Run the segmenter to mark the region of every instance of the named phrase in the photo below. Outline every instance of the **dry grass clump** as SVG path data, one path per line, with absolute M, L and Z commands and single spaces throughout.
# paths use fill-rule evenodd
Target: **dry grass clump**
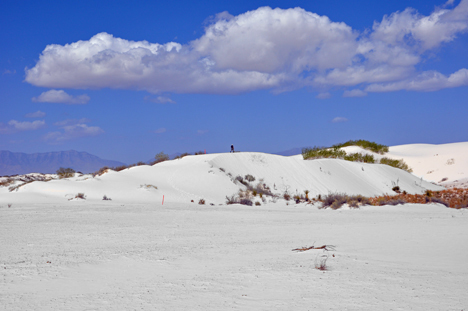
M 334 194 L 329 194 L 322 199 L 322 206 L 318 208 L 325 208 L 329 207 L 333 209 L 338 209 L 342 207 L 346 202 L 350 207 L 357 208 L 363 205 L 369 205 L 370 203 L 369 199 L 361 195 L 350 196 L 343 194 L 336 193 Z
M 468 189 L 464 188 L 454 188 L 440 191 L 434 191 L 427 190 L 425 194 L 415 194 L 401 193 L 393 196 L 387 195 L 371 198 L 369 200 L 372 205 L 386 205 L 398 202 L 397 204 L 412 203 L 424 204 L 431 203 L 439 203 L 451 208 L 459 209 L 468 207 Z
M 0 181 L 0 187 L 5 187 L 11 185 L 13 182 L 14 184 L 14 179 L 10 178 L 8 178 L 2 181 Z

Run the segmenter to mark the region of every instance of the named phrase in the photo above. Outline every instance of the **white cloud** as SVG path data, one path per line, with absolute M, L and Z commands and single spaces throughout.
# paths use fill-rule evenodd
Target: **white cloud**
M 31 101 L 38 102 L 58 103 L 71 104 L 87 104 L 91 98 L 87 95 L 72 96 L 61 90 L 50 90 L 43 93 L 37 97 L 33 97 Z
M 359 89 L 354 89 L 352 90 L 346 91 L 343 93 L 343 97 L 362 97 L 367 96 L 367 93 Z
M 156 130 L 155 129 L 154 133 L 161 134 L 165 132 L 166 132 L 166 128 L 160 128 Z
M 173 104 L 177 103 L 170 98 L 171 97 L 159 96 L 155 97 L 147 96 L 143 99 L 154 103 L 163 104 L 169 103 Z
M 90 119 L 86 118 L 83 118 L 79 119 L 68 119 L 60 121 L 54 123 L 55 126 L 61 127 L 77 125 L 77 124 L 90 123 L 91 121 Z
M 36 130 L 42 128 L 46 126 L 46 124 L 44 120 L 38 120 L 31 122 L 26 121 L 22 122 L 16 121 L 17 120 L 12 120 L 7 123 L 12 127 L 12 128 L 19 131 Z
M 468 30 L 468 0 L 462 0 L 457 6 L 447 9 L 453 2 L 449 1 L 428 16 L 423 16 L 413 9 L 408 9 L 385 16 L 369 30 L 361 34 L 342 22 L 333 22 L 327 17 L 308 12 L 300 8 L 286 9 L 264 7 L 235 16 L 223 12 L 210 19 L 201 38 L 184 45 L 173 42 L 162 44 L 120 39 L 106 33 L 100 33 L 87 40 L 64 45 L 48 45 L 42 53 L 36 66 L 26 70 L 26 81 L 37 86 L 53 88 L 112 88 L 144 90 L 154 93 L 193 93 L 232 94 L 264 89 L 269 89 L 275 92 L 288 91 L 307 86 L 326 93 L 328 89 L 336 87 L 364 89 L 373 85 L 394 84 L 394 91 L 399 82 L 415 79 L 421 74 L 416 66 L 426 59 L 429 50 L 433 55 L 442 44 L 452 41 L 460 34 Z M 439 85 L 422 90 L 439 89 L 456 83 L 444 84 L 442 78 Z M 153 99 L 163 104 L 166 97 Z
M 328 92 L 322 92 L 324 93 L 319 93 L 316 97 L 316 98 L 321 99 L 327 99 L 331 97 L 331 94 Z
M 105 132 L 99 127 L 95 126 L 89 126 L 84 123 L 90 122 L 89 119 L 84 118 L 77 120 L 75 119 L 71 119 L 60 121 L 53 124 L 57 126 L 61 129 L 58 131 L 50 132 L 43 136 L 43 140 L 51 144 L 57 144 L 61 143 L 65 141 L 72 140 L 84 137 L 88 137 L 100 135 Z
M 30 118 L 41 118 L 45 116 L 47 114 L 41 111 L 36 111 L 38 112 L 30 113 L 26 114 L 25 117 Z
M 348 119 L 343 117 L 336 117 L 331 121 L 334 123 L 339 123 L 348 121 Z
M 468 86 L 468 69 L 460 69 L 460 70 L 452 74 L 448 77 L 436 71 L 426 71 L 411 79 L 385 84 L 372 84 L 365 88 L 367 92 L 385 92 L 401 90 L 420 91 L 436 91 L 445 88 L 451 88 L 463 86 Z

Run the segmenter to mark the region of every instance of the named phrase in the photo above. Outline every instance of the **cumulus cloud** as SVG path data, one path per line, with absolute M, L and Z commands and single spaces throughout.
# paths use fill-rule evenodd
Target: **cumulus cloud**
M 33 97 L 31 101 L 38 102 L 58 103 L 71 104 L 87 104 L 91 98 L 87 95 L 72 96 L 61 90 L 50 90 L 43 93 L 37 97 Z
M 16 121 L 17 120 L 12 120 L 8 122 L 8 125 L 12 127 L 14 129 L 20 131 L 36 130 L 42 128 L 46 126 L 46 124 L 44 120 L 38 120 L 31 122 L 26 121 L 22 122 Z
M 453 40 L 460 34 L 468 30 L 468 0 L 462 0 L 459 4 L 449 9 L 454 1 L 448 1 L 428 16 L 424 16 L 411 8 L 385 16 L 368 31 L 360 33 L 344 23 L 331 21 L 328 17 L 318 15 L 300 8 L 286 9 L 263 7 L 235 16 L 223 12 L 208 20 L 204 34 L 197 39 L 186 44 L 171 42 L 163 44 L 117 38 L 107 33 L 100 33 L 87 40 L 61 45 L 48 45 L 41 54 L 35 67 L 26 70 L 26 81 L 37 86 L 53 88 L 112 88 L 144 90 L 157 94 L 164 93 L 191 93 L 232 94 L 267 89 L 277 92 L 288 91 L 304 87 L 311 87 L 326 93 L 327 89 L 341 87 L 345 90 L 357 87 L 362 88 L 392 85 L 388 90 L 398 90 L 400 82 L 420 79 L 417 67 L 431 53 L 436 53 L 438 47 Z M 442 78 L 439 85 L 423 84 L 413 90 L 428 91 L 456 85 L 456 81 L 444 84 Z M 156 98 L 160 103 L 165 100 Z
M 353 90 L 346 91 L 343 93 L 343 97 L 362 97 L 367 96 L 367 93 L 361 90 L 357 89 L 353 89 Z
M 332 123 L 339 123 L 348 121 L 348 119 L 343 117 L 335 117 L 332 121 Z
M 47 114 L 41 111 L 36 111 L 38 112 L 30 113 L 26 114 L 25 117 L 30 118 L 41 118 L 45 116 Z
M 60 121 L 53 124 L 60 128 L 58 131 L 50 132 L 43 136 L 43 140 L 48 143 L 53 144 L 58 144 L 70 140 L 72 140 L 84 137 L 96 136 L 101 134 L 105 132 L 99 127 L 95 126 L 89 126 L 84 123 L 91 122 L 87 119 L 84 118 L 79 120 L 75 119 L 71 119 Z

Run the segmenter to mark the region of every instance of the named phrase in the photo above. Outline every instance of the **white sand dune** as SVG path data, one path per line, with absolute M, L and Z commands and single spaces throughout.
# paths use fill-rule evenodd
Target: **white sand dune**
M 260 206 L 225 205 L 225 197 L 236 193 L 245 186 L 232 180 L 237 176 L 252 175 L 267 185 L 276 194 L 310 192 L 309 196 L 338 192 L 371 196 L 390 192 L 395 184 L 410 193 L 421 193 L 428 189 L 437 190 L 443 188 L 420 178 L 438 174 L 452 178 L 459 173 L 443 170 L 458 165 L 458 170 L 466 172 L 462 154 L 455 148 L 444 156 L 455 159 L 455 164 L 443 165 L 442 153 L 431 154 L 437 147 L 428 147 L 417 154 L 418 145 L 391 147 L 389 155 L 403 159 L 415 170 L 414 174 L 380 164 L 366 164 L 330 159 L 304 161 L 301 156 L 285 157 L 259 153 L 215 154 L 191 156 L 150 166 L 141 166 L 97 176 L 84 175 L 69 179 L 30 182 L 11 192 L 5 187 L 0 187 L 0 310 L 339 310 L 462 310 L 468 308 L 468 267 L 466 263 L 468 256 L 468 214 L 465 209 L 455 210 L 439 204 L 387 206 L 365 206 L 358 209 L 318 209 L 314 206 L 269 199 Z M 296 253 L 292 249 L 312 246 L 331 245 L 330 250 L 311 250 Z M 316 270 L 316 263 L 325 259 L 327 271 Z M 80 192 L 86 194 L 87 200 L 73 199 Z M 435 169 L 433 174 L 420 174 L 429 168 Z M 207 205 L 197 205 L 199 199 L 206 199 Z M 102 201 L 103 194 L 113 201 Z
M 357 163 L 341 160 L 331 159 L 303 160 L 301 156 L 286 157 L 261 153 L 246 152 L 242 153 L 197 155 L 160 163 L 153 166 L 138 166 L 118 172 L 112 171 L 101 176 L 85 176 L 78 178 L 28 183 L 12 192 L 8 192 L 7 188 L 3 187 L 0 202 L 29 202 L 33 203 L 48 202 L 63 202 L 74 197 L 78 193 L 84 193 L 89 201 L 102 200 L 104 195 L 120 202 L 149 202 L 162 201 L 163 197 L 168 202 L 188 202 L 203 199 L 210 203 L 221 204 L 226 202 L 226 197 L 237 193 L 239 189 L 246 188 L 241 184 L 235 181 L 235 177 L 249 174 L 257 178 L 251 185 L 256 185 L 260 180 L 276 194 L 281 195 L 288 191 L 291 195 L 302 194 L 308 189 L 311 197 L 333 193 L 360 194 L 366 196 L 374 196 L 392 192 L 391 188 L 396 185 L 409 193 L 422 193 L 427 189 L 440 191 L 441 187 L 425 181 L 409 173 L 386 165 Z

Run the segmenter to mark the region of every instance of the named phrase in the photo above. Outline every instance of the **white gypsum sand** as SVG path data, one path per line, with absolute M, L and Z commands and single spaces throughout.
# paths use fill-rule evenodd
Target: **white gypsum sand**
M 324 210 L 302 205 L 270 204 L 250 207 L 239 205 L 207 206 L 194 203 L 124 204 L 113 202 L 94 204 L 73 202 L 77 204 L 14 204 L 11 208 L 0 207 L 0 271 L 0 305 L 6 310 L 226 310 L 326 310 L 463 310 L 468 304 L 466 290 L 468 283 L 468 249 L 464 246 L 468 240 L 467 213 L 463 210 L 448 209 L 436 204 L 373 207 L 368 206 L 357 209 Z M 291 249 L 312 246 L 334 245 L 335 251 L 311 250 L 296 253 Z M 314 268 L 317 256 L 328 256 L 326 272 Z
M 191 156 L 150 166 L 138 166 L 118 172 L 111 171 L 101 176 L 84 175 L 67 179 L 26 183 L 15 182 L 16 189 L 9 191 L 9 187 L 0 187 L 0 270 L 2 274 L 0 285 L 0 305 L 6 310 L 118 310 L 141 309 L 168 310 L 305 310 L 316 309 L 381 310 L 402 309 L 425 310 L 460 310 L 467 307 L 468 269 L 466 265 L 468 231 L 466 210 L 449 209 L 440 204 L 363 207 L 356 209 L 322 210 L 312 205 L 298 204 L 268 197 L 264 203 L 258 196 L 254 198 L 262 206 L 225 205 L 227 197 L 246 187 L 235 180 L 236 176 L 252 175 L 257 179 L 249 184 L 254 186 L 261 180 L 280 197 L 286 190 L 292 195 L 309 190 L 309 198 L 335 192 L 371 196 L 389 193 L 395 184 L 409 193 L 422 193 L 443 188 L 421 178 L 417 173 L 411 174 L 385 165 L 357 163 L 330 159 L 304 161 L 301 156 L 284 157 L 260 153 L 235 153 Z M 333 244 L 329 251 L 314 249 L 296 253 L 292 249 Z M 325 272 L 315 268 L 327 256 Z M 392 149 L 389 154 L 402 159 Z M 206 205 L 196 204 L 204 198 Z M 82 192 L 85 199 L 75 197 Z M 111 201 L 101 200 L 105 194 Z

